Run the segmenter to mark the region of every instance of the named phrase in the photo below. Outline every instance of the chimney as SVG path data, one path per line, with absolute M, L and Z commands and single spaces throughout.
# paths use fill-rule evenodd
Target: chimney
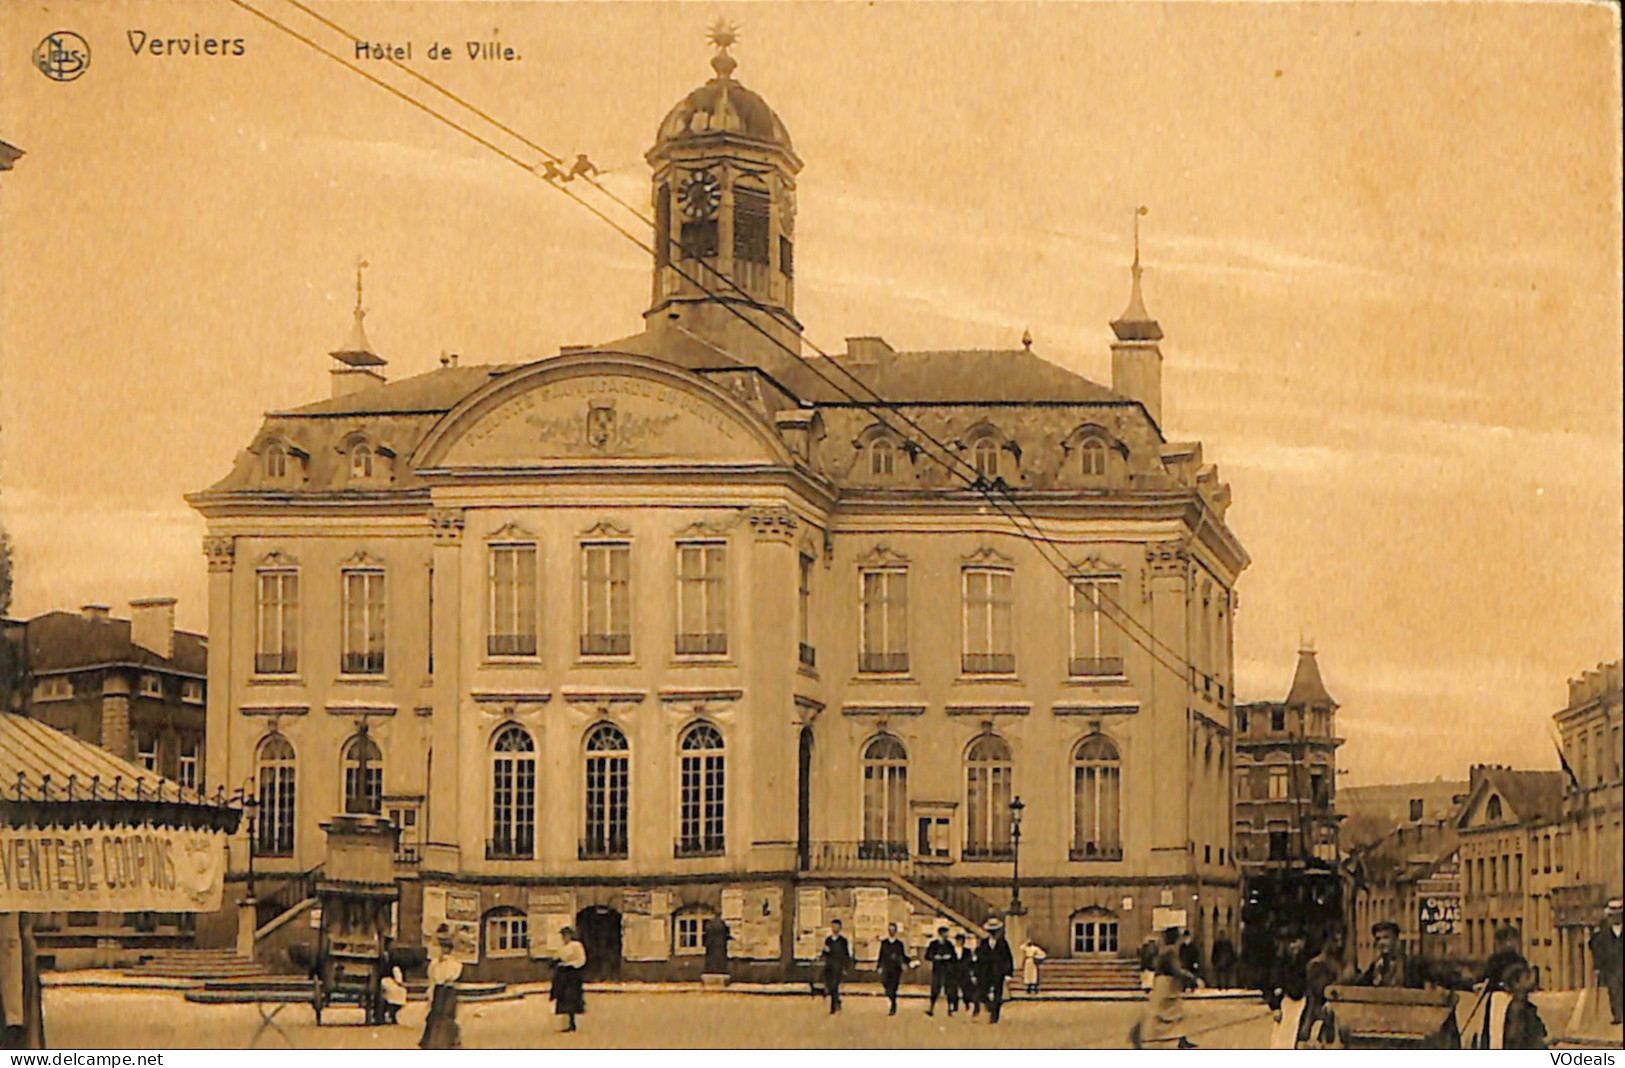
M 131 640 L 134 645 L 144 648 L 166 659 L 172 659 L 174 651 L 174 628 L 176 597 L 157 597 L 129 601 L 131 620 Z
M 107 622 L 110 617 L 110 606 L 99 604 L 86 604 L 81 607 L 82 615 L 89 620 L 99 622 Z
M 848 363 L 854 366 L 874 366 L 882 354 L 892 354 L 895 350 L 882 338 L 874 336 L 863 336 L 846 338 L 847 350 L 846 357 Z

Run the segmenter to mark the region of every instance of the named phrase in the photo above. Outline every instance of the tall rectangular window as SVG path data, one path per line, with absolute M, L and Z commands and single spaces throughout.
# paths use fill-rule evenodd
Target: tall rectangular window
M 808 667 L 816 667 L 816 654 L 811 640 L 810 605 L 814 558 L 804 553 L 799 555 L 798 594 L 798 613 L 797 620 L 800 663 Z
M 667 183 L 662 183 L 657 190 L 655 202 L 655 261 L 657 267 L 667 266 L 671 261 L 671 186 Z
M 681 542 L 677 544 L 678 630 L 676 637 L 676 653 L 684 655 L 721 655 L 727 652 L 726 546 L 719 542 Z
M 767 193 L 754 191 L 736 186 L 734 190 L 734 255 L 736 260 L 765 265 L 770 264 L 770 201 Z
M 968 674 L 1009 674 L 1015 671 L 1015 657 L 1013 647 L 1013 575 L 1009 570 L 974 568 L 966 568 L 963 572 L 963 640 L 962 671 Z
M 157 772 L 159 759 L 158 752 L 158 742 L 156 736 L 148 736 L 138 740 L 136 764 L 147 771 Z
M 1268 797 L 1272 800 L 1281 800 L 1290 798 L 1290 788 L 1289 769 L 1285 767 L 1269 767 L 1268 772 Z
M 537 654 L 536 590 L 537 584 L 537 546 L 531 543 L 492 544 L 489 549 L 487 653 L 493 657 L 531 657 Z
M 182 743 L 179 757 L 177 781 L 183 786 L 192 789 L 197 789 L 199 785 L 198 769 L 199 765 L 197 742 Z
M 342 670 L 344 674 L 383 674 L 385 667 L 385 632 L 384 571 L 374 568 L 344 570 L 342 575 L 343 625 Z
M 583 601 L 580 653 L 585 656 L 627 656 L 631 654 L 630 613 L 630 544 L 625 542 L 585 543 L 582 548 Z
M 1124 675 L 1123 638 L 1124 621 L 1121 610 L 1121 580 L 1115 576 L 1071 579 L 1071 649 L 1068 674 L 1073 678 L 1116 677 Z
M 862 615 L 860 633 L 860 671 L 879 673 L 903 673 L 909 670 L 907 634 L 907 570 L 895 569 L 866 570 L 862 574 Z
M 299 577 L 297 571 L 289 569 L 268 569 L 257 572 L 257 615 L 255 669 L 256 674 L 292 674 L 298 672 L 298 629 Z

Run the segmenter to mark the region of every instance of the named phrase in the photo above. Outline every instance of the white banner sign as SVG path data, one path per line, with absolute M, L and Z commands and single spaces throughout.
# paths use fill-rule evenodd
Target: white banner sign
M 105 911 L 213 912 L 221 909 L 226 840 L 223 832 L 182 829 L 59 829 L 46 831 L 0 828 L 0 912 Z

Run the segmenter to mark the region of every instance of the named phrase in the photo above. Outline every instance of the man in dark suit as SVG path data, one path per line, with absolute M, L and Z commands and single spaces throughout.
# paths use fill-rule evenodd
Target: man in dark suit
M 1600 986 L 1607 988 L 1610 1005 L 1612 1024 L 1619 1025 L 1622 1021 L 1622 1002 L 1625 998 L 1625 958 L 1622 954 L 1622 922 L 1625 918 L 1625 900 L 1617 898 L 1608 901 L 1603 922 L 1596 928 L 1589 941 L 1593 964 Z
M 898 924 L 890 923 L 886 937 L 879 944 L 877 967 L 884 992 L 889 1000 L 890 1007 L 888 1015 L 895 1015 L 897 1010 L 896 1002 L 898 990 L 903 972 L 911 963 L 904 944 L 898 936 Z
M 976 962 L 981 997 L 989 1010 L 990 1024 L 997 1024 L 1000 1020 L 1006 982 L 1014 970 L 1013 954 L 1004 934 L 1002 922 L 995 918 L 986 923 L 987 937 L 977 949 Z
M 930 997 L 926 1015 L 933 1015 L 938 996 L 947 991 L 948 1013 L 953 1014 L 957 1007 L 957 984 L 955 980 L 955 966 L 959 957 L 954 945 L 948 936 L 948 927 L 938 927 L 937 936 L 927 947 L 923 958 L 932 966 Z
M 822 953 L 824 985 L 830 1000 L 829 1014 L 840 1012 L 840 985 L 852 961 L 849 943 L 842 933 L 842 922 L 835 918 L 830 924 L 831 934 L 826 939 Z
M 950 995 L 950 1011 L 952 1011 L 956 994 L 964 1007 L 974 1015 L 979 1015 L 980 1004 L 975 963 L 975 947 L 967 945 L 967 937 L 963 932 L 955 936 L 959 954 L 954 973 L 955 979 L 954 987 Z

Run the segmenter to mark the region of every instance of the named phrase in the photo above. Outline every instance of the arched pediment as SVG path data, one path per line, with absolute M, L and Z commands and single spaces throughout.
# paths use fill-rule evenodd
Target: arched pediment
M 794 465 L 791 454 L 775 431 L 741 401 L 710 382 L 662 361 L 619 352 L 574 353 L 522 367 L 496 378 L 466 398 L 437 424 L 414 452 L 415 468 L 518 468 L 553 465 L 576 466 L 593 463 L 648 464 Z

